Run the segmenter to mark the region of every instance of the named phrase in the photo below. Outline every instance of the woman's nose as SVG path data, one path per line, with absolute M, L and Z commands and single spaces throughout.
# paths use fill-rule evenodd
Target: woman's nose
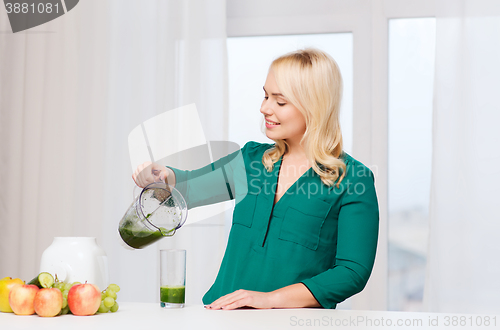
M 268 103 L 264 100 L 261 106 L 260 111 L 262 114 L 267 115 L 271 115 L 273 114 L 272 110 L 268 105 Z

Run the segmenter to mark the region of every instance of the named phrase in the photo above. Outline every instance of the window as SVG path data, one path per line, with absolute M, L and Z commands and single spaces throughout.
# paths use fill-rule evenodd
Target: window
M 389 268 L 388 291 L 388 310 L 421 311 L 424 285 L 428 228 L 428 218 L 431 172 L 432 146 L 432 109 L 435 37 L 435 18 L 413 18 L 411 19 L 393 19 L 389 21 L 389 135 L 388 143 L 389 151 L 388 165 L 389 169 L 388 224 L 388 264 Z

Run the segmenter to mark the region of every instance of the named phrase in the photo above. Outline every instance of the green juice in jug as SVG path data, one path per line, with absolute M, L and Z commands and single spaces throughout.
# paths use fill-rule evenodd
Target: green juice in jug
M 164 237 L 169 235 L 173 230 L 173 229 L 169 231 L 162 227 L 156 230 L 152 230 L 145 227 L 140 227 L 137 225 L 138 221 L 125 221 L 120 224 L 119 231 L 121 237 L 125 243 L 131 247 L 136 249 L 140 249 L 145 247 Z

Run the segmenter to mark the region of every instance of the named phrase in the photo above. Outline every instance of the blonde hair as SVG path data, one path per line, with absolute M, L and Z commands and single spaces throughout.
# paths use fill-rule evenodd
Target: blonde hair
M 304 145 L 306 155 L 311 164 L 314 171 L 320 176 L 323 183 L 328 186 L 333 186 L 338 178 L 337 189 L 345 175 L 346 167 L 343 161 L 339 159 L 343 154 L 343 143 L 339 119 L 340 106 L 343 88 L 342 78 L 337 64 L 333 58 L 321 50 L 310 48 L 306 48 L 283 55 L 273 61 L 268 71 L 273 71 L 276 82 L 281 93 L 303 114 L 306 124 L 306 130 L 301 140 Z M 274 165 L 289 148 L 287 141 L 280 139 L 275 140 L 275 145 L 264 153 L 262 161 L 267 171 L 271 171 Z M 338 173 L 342 169 L 342 174 Z

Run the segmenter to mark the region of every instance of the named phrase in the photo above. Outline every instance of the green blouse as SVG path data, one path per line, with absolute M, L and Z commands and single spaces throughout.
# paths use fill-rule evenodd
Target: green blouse
M 204 304 L 209 304 L 222 296 L 239 289 L 268 292 L 296 283 L 304 283 L 323 308 L 335 308 L 336 304 L 361 291 L 368 281 L 374 262 L 378 236 L 379 214 L 373 174 L 366 166 L 345 153 L 342 158 L 346 165 L 346 175 L 338 187 L 324 185 L 312 168 L 305 172 L 274 205 L 274 200 L 281 161 L 276 162 L 272 171 L 268 172 L 261 163 L 264 151 L 274 146 L 250 141 L 240 150 L 202 168 L 192 171 L 184 171 L 170 167 L 176 175 L 176 187 L 185 198 L 189 208 L 235 199 L 235 205 L 231 229 L 224 257 L 215 282 L 202 299 Z

